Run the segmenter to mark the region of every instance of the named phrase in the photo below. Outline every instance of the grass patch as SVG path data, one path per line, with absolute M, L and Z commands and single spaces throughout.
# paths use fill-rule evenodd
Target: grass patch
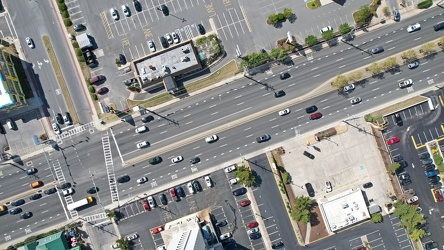
M 48 36 L 43 36 L 42 39 L 44 43 L 50 61 L 52 66 L 59 86 L 66 103 L 68 110 L 71 115 L 74 124 L 78 123 L 78 120 L 77 115 L 73 106 L 72 101 L 70 96 L 65 82 L 58 62 L 49 39 Z
M 320 1 L 314 0 L 313 1 L 307 2 L 307 5 L 306 3 L 307 8 L 311 9 L 315 9 L 319 7 L 320 5 L 320 3 L 317 3 Z
M 421 103 L 427 100 L 427 98 L 421 96 L 417 96 L 401 102 L 400 102 L 390 106 L 383 109 L 377 110 L 369 115 L 375 118 L 381 117 L 387 115 L 385 114 L 390 114 L 402 109 L 406 107 L 412 106 L 412 105 Z
M 432 0 L 425 0 L 425 1 L 418 3 L 417 7 L 420 9 L 425 9 L 431 7 L 433 3 Z

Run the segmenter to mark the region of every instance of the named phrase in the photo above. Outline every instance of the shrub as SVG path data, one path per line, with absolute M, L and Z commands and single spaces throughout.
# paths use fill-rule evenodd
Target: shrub
M 371 215 L 371 222 L 375 223 L 379 223 L 382 222 L 382 215 L 379 213 L 375 213 Z
M 439 155 L 433 155 L 433 159 L 436 165 L 440 165 L 443 161 L 443 158 Z
M 69 19 L 64 19 L 64 23 L 66 27 L 70 27 L 72 24 L 71 20 Z
M 417 7 L 420 9 L 424 9 L 428 8 L 433 4 L 432 0 L 425 0 L 425 1 L 418 3 Z
M 284 184 L 290 184 L 291 180 L 291 177 L 289 173 L 287 172 L 283 172 L 282 175 L 282 179 Z
M 67 7 L 65 3 L 63 2 L 60 3 L 59 1 L 58 5 L 59 11 L 62 12 L 67 10 Z
M 335 88 L 339 90 L 340 89 L 346 85 L 348 84 L 348 80 L 346 76 L 342 75 L 337 75 L 336 79 L 333 81 L 331 85 Z
M 316 0 L 312 0 L 314 1 L 311 1 L 307 3 L 307 7 L 310 9 L 315 9 L 319 7 Z
M 382 11 L 385 17 L 389 17 L 390 15 L 390 11 L 388 7 L 386 6 L 384 7 L 383 7 Z
M 393 176 L 400 167 L 400 164 L 398 163 L 392 163 L 389 168 L 388 170 L 390 174 L 391 173 Z
M 321 35 L 324 40 L 325 41 L 326 41 L 330 40 L 334 38 L 334 34 L 333 30 L 330 30 L 323 32 Z
M 351 28 L 348 23 L 344 23 L 340 25 L 338 29 L 339 29 L 339 33 L 342 35 L 344 35 L 350 32 L 351 30 Z
M 282 21 L 286 19 L 283 13 L 278 13 L 277 16 L 279 21 Z
M 370 22 L 373 15 L 369 7 L 367 6 L 361 6 L 359 10 L 353 13 L 353 18 L 354 16 L 355 21 L 359 27 L 363 26 L 369 23 Z
M 82 57 L 82 52 L 80 48 L 76 48 L 75 50 L 76 56 L 80 57 L 81 55 Z
M 57 0 L 58 3 L 64 3 L 65 0 Z
M 288 19 L 293 15 L 292 10 L 288 8 L 284 8 L 283 13 L 284 17 L 287 19 Z
M 79 45 L 77 41 L 73 41 L 72 44 L 73 47 L 77 49 L 78 47 L 79 49 Z
M 94 100 L 98 100 L 98 98 L 97 94 L 93 93 L 91 93 L 91 98 Z
M 305 41 L 306 45 L 311 47 L 312 46 L 316 45 L 318 43 L 318 39 L 317 37 L 313 35 L 309 35 L 309 36 L 305 38 Z
M 207 38 L 208 37 L 201 37 L 196 40 L 196 45 L 199 45 L 205 42 Z
M 368 114 L 364 116 L 365 121 L 368 122 L 373 122 L 373 117 L 369 114 Z
M 271 14 L 268 16 L 267 23 L 274 25 L 278 23 L 279 21 L 278 15 L 274 14 Z
M 67 10 L 63 10 L 65 11 L 61 11 L 63 12 L 61 13 L 63 18 L 68 18 L 69 16 L 69 14 Z
M 96 91 L 94 87 L 95 86 L 90 85 L 89 84 L 88 89 L 90 93 L 95 93 Z
M 80 62 L 85 62 L 85 60 L 83 56 L 77 56 L 77 60 Z

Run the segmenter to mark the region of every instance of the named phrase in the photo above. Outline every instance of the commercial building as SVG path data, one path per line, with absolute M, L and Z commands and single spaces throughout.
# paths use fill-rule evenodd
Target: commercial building
M 27 105 L 27 101 L 17 74 L 15 68 L 11 55 L 3 50 L 2 49 L 0 59 L 0 110 L 8 112 L 10 110 L 14 109 L 18 109 L 22 107 Z

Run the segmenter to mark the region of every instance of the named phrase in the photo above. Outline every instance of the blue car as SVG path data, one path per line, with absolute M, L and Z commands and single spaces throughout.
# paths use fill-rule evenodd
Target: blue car
M 425 172 L 425 176 L 428 178 L 430 178 L 438 175 L 439 173 L 439 171 L 435 170 L 431 171 Z
M 239 196 L 245 194 L 247 191 L 247 189 L 243 187 L 238 189 L 237 189 L 232 192 L 234 196 Z
M 183 190 L 179 185 L 177 188 L 176 186 L 176 192 L 179 197 L 185 197 L 185 194 Z

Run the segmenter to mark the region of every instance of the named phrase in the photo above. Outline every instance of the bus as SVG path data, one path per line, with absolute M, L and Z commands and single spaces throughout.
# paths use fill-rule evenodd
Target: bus
M 73 203 L 67 205 L 68 210 L 70 210 L 71 211 L 88 204 L 93 202 L 93 197 L 89 196 L 91 197 L 88 197 Z

